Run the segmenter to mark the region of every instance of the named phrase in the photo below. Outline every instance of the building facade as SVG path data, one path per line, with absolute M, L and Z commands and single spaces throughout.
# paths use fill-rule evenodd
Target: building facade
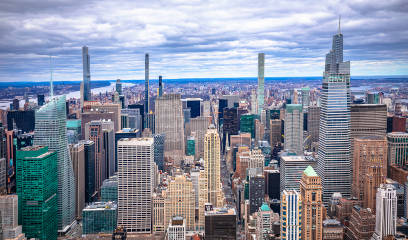
M 120 139 L 117 146 L 118 150 L 118 225 L 123 226 L 128 232 L 145 233 L 151 233 L 152 194 L 153 178 L 151 169 L 153 168 L 154 160 L 153 138 L 129 138 L 129 139 Z
M 75 219 L 75 179 L 72 161 L 70 158 L 66 134 L 66 100 L 64 95 L 60 97 L 55 97 L 36 111 L 35 118 L 35 128 L 34 145 L 43 146 L 48 146 L 49 150 L 57 152 L 58 198 L 58 227 L 59 231 L 63 232 L 67 231 Z
M 312 166 L 308 166 L 304 171 L 300 183 L 300 191 L 302 202 L 302 239 L 319 240 L 323 239 L 323 214 L 324 208 L 322 200 L 322 191 L 321 180 L 315 171 Z
M 19 218 L 23 227 L 23 231 L 28 238 L 51 239 L 57 239 L 57 211 L 57 190 L 58 186 L 57 177 L 57 153 L 54 151 L 49 151 L 48 147 L 36 146 L 30 146 L 17 151 L 17 194 L 19 197 Z
M 76 208 L 76 217 L 81 219 L 82 215 L 82 210 L 85 206 L 85 151 L 85 147 L 83 143 L 78 143 L 69 146 L 70 150 L 70 155 L 72 160 L 75 178 L 75 186 Z
M 352 180 L 351 169 L 351 159 L 350 152 L 351 148 L 350 121 L 350 106 L 351 102 L 350 95 L 350 62 L 343 62 L 343 36 L 340 30 L 333 38 L 332 50 L 326 56 L 325 69 L 322 86 L 321 97 L 320 122 L 317 172 L 322 179 L 323 193 L 323 200 L 326 205 L 334 192 L 339 192 L 345 197 L 351 196 L 351 184 Z
M 166 156 L 171 152 L 173 152 L 172 157 L 181 160 L 181 158 L 184 154 L 185 149 L 184 126 L 183 113 L 181 101 L 179 94 L 165 94 L 161 97 L 156 98 L 155 105 L 155 132 L 158 134 L 164 134 L 166 139 L 164 144 L 165 156 Z
M 221 187 L 220 168 L 221 155 L 220 144 L 220 138 L 218 133 L 214 126 L 210 126 L 205 136 L 204 143 L 204 168 L 206 172 L 208 190 L 207 191 L 208 195 L 207 202 L 211 203 L 215 206 L 220 206 L 221 202 L 220 201 L 222 193 Z
M 281 224 L 280 229 L 281 239 L 288 240 L 298 240 L 302 239 L 302 224 L 301 220 L 302 216 L 302 202 L 301 195 L 295 190 L 284 190 L 281 195 L 281 210 L 280 214 L 281 220 Z
M 397 194 L 395 190 L 392 185 L 382 184 L 378 189 L 377 193 L 376 212 L 376 219 L 375 232 L 373 236 L 374 239 L 382 239 L 388 236 L 395 236 L 396 232 L 397 220 Z
M 89 234 L 106 233 L 113 233 L 116 228 L 117 224 L 117 207 L 116 203 L 110 202 L 94 202 L 85 208 L 82 213 L 82 221 L 83 219 L 82 228 L 82 234 L 85 235 Z
M 264 72 L 265 58 L 265 54 L 263 53 L 258 53 L 258 79 L 257 98 L 257 105 L 258 109 L 257 112 L 259 115 L 262 111 L 264 106 Z
M 284 148 L 286 151 L 295 153 L 299 155 L 303 154 L 303 113 L 301 104 L 287 104 L 286 107 L 285 115 L 284 134 L 285 138 L 284 144 Z
M 388 146 L 388 165 L 396 165 L 400 167 L 403 167 L 408 165 L 408 133 L 398 132 L 392 132 L 394 133 L 389 133 L 387 134 Z
M 185 227 L 187 231 L 193 231 L 195 224 L 195 193 L 191 179 L 188 176 L 180 174 L 170 179 L 168 186 L 166 190 L 163 194 L 164 199 L 164 203 L 165 223 L 169 224 L 174 216 L 179 216 L 185 219 Z
M 354 139 L 353 175 L 352 193 L 354 197 L 361 201 L 364 208 L 368 208 L 375 210 L 375 203 L 377 188 L 386 181 L 387 173 L 387 143 L 385 137 L 375 136 L 367 136 L 365 137 L 358 137 Z

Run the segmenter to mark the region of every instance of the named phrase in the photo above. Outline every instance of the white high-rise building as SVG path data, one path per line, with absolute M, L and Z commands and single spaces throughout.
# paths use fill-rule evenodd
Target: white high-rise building
M 153 138 L 125 138 L 119 140 L 117 144 L 118 170 L 118 225 L 123 226 L 128 232 L 147 233 L 151 233 L 152 199 L 152 191 L 153 181 L 152 170 L 154 162 L 154 142 Z
M 348 198 L 351 194 L 351 185 L 352 181 L 351 166 L 351 158 L 350 154 L 351 146 L 350 109 L 351 102 L 350 95 L 350 62 L 343 62 L 343 36 L 339 30 L 338 34 L 333 36 L 333 44 L 332 49 L 326 56 L 325 70 L 323 78 L 320 102 L 321 102 L 319 140 L 318 153 L 318 164 L 317 171 L 322 180 L 323 194 L 323 200 L 326 205 L 333 193 L 340 192 L 342 196 Z
M 376 223 L 375 232 L 372 239 L 378 239 L 380 240 L 387 236 L 394 236 L 396 232 L 397 210 L 397 195 L 396 191 L 392 185 L 388 184 L 381 184 L 377 191 L 376 198 Z
M 186 238 L 186 226 L 185 219 L 183 219 L 183 217 L 178 216 L 174 216 L 169 222 L 169 224 L 167 228 L 166 239 L 167 240 L 185 240 Z
M 301 104 L 287 104 L 285 113 L 284 132 L 284 149 L 289 152 L 294 153 L 298 155 L 303 155 L 303 113 Z
M 301 194 L 295 190 L 288 191 L 284 190 L 281 195 L 281 213 L 280 211 L 281 223 L 281 238 L 288 240 L 298 240 L 302 239 L 301 236 L 301 228 L 302 206 L 301 208 L 302 203 Z
M 257 105 L 258 109 L 257 113 L 259 114 L 262 112 L 264 105 L 264 70 L 265 54 L 263 53 L 258 53 L 258 83 L 257 100 L 258 98 Z
M 254 149 L 250 151 L 250 155 L 249 168 L 259 168 L 263 169 L 265 160 L 265 158 L 263 154 L 261 149 L 257 148 Z

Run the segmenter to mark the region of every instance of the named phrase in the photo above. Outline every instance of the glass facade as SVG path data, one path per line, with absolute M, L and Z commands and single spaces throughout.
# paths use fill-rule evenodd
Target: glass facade
M 83 220 L 83 226 L 82 233 L 85 235 L 89 234 L 104 233 L 112 233 L 116 229 L 117 223 L 117 204 L 110 202 L 95 202 L 88 206 L 84 209 L 82 214 Z
M 48 151 L 48 147 L 30 146 L 17 151 L 17 191 L 19 203 L 19 224 L 23 226 L 23 231 L 29 239 L 33 238 L 40 239 L 57 239 L 57 223 L 55 220 L 57 217 L 57 188 L 58 184 L 57 180 L 57 153 L 53 151 Z
M 326 66 L 322 84 L 321 97 L 320 125 L 319 134 L 318 165 L 317 170 L 322 179 L 323 191 L 323 200 L 326 205 L 334 192 L 340 192 L 344 198 L 351 196 L 351 184 L 352 180 L 351 169 L 351 158 L 350 154 L 351 146 L 350 109 L 351 102 L 350 95 L 350 62 L 343 62 L 343 37 L 340 32 L 333 37 L 333 47 L 329 54 L 326 55 Z
M 56 97 L 36 111 L 35 116 L 35 128 L 34 145 L 44 146 L 48 146 L 49 150 L 57 152 L 57 160 L 58 198 L 58 229 L 63 230 L 75 220 L 75 183 L 73 167 L 68 150 L 68 145 L 66 133 L 66 99 L 64 95 L 60 97 Z

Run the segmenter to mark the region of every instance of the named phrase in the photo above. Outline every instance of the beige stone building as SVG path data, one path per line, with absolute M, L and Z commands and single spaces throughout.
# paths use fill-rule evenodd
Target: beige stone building
M 300 183 L 300 190 L 302 202 L 302 239 L 307 240 L 321 240 L 323 236 L 323 214 L 324 208 L 322 200 L 322 191 L 321 178 L 319 177 L 311 166 L 308 166 L 303 173 Z
M 189 176 L 185 174 L 181 174 L 175 176 L 170 179 L 167 189 L 163 192 L 164 202 L 165 228 L 167 229 L 169 223 L 172 218 L 176 216 L 179 216 L 184 218 L 186 222 L 186 228 L 188 232 L 194 230 L 195 224 L 195 193 L 192 182 Z

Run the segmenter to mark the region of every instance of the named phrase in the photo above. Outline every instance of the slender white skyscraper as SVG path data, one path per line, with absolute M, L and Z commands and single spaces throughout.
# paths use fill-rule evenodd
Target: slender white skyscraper
M 83 46 L 82 48 L 83 68 L 83 97 L 82 95 L 84 101 L 90 101 L 91 99 L 91 95 L 90 76 L 90 56 L 88 53 L 88 48 L 87 46 Z
M 152 180 L 153 182 L 152 170 L 154 162 L 154 142 L 153 138 L 125 138 L 118 141 L 117 146 L 118 170 L 118 226 L 124 226 L 128 232 L 147 233 L 151 233 L 152 199 Z
M 145 115 L 146 117 L 148 112 L 149 114 L 149 55 L 147 52 L 145 55 L 145 105 L 144 107 Z
M 264 106 L 264 65 L 265 57 L 264 53 L 259 53 L 258 56 L 258 91 L 257 95 L 258 99 L 258 113 L 259 115 L 262 111 Z
M 48 146 L 49 150 L 57 152 L 58 182 L 58 228 L 60 232 L 65 232 L 75 220 L 75 210 L 76 206 L 75 201 L 75 183 L 73 167 L 68 150 L 68 143 L 66 133 L 66 100 L 65 96 L 60 96 L 52 99 L 35 112 L 35 126 L 34 145 Z
M 379 239 L 379 240 L 383 239 L 387 236 L 394 236 L 396 232 L 397 210 L 397 196 L 396 191 L 392 185 L 386 184 L 381 184 L 377 191 L 376 198 L 376 223 L 375 232 L 372 239 Z
M 281 235 L 284 236 L 284 239 L 291 240 L 298 240 L 302 239 L 301 229 L 302 229 L 301 223 L 302 221 L 302 203 L 301 194 L 295 190 L 284 190 L 281 194 L 281 208 L 280 212 L 281 220 Z
M 319 136 L 318 165 L 317 170 L 322 179 L 323 193 L 323 199 L 326 206 L 333 193 L 340 192 L 343 197 L 349 197 L 351 193 L 351 187 L 352 177 L 351 178 L 350 136 L 350 62 L 343 62 L 343 36 L 339 29 L 339 33 L 333 36 L 333 43 L 332 50 L 326 56 L 326 63 L 322 86 L 321 96 L 320 127 Z

